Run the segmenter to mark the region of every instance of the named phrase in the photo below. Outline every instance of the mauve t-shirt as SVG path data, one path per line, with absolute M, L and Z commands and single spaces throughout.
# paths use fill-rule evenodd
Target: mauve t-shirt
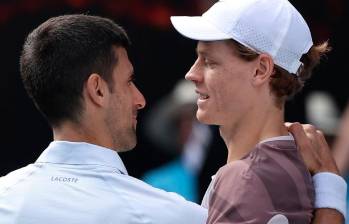
M 313 215 L 314 197 L 314 189 L 311 177 L 298 151 L 292 136 L 281 136 L 267 140 L 256 145 L 254 149 L 240 160 L 229 163 L 219 169 L 212 182 L 203 201 L 203 206 L 209 208 L 207 223 L 211 224 L 224 223 L 235 223 L 264 224 L 268 222 L 274 215 L 279 214 L 286 216 L 290 224 L 303 224 L 310 223 Z

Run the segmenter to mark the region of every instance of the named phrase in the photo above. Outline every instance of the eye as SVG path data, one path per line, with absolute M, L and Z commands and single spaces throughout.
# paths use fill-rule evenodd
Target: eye
M 133 76 L 132 74 L 128 81 L 129 86 L 130 85 L 136 81 L 134 74 Z
M 217 64 L 215 62 L 207 58 L 204 58 L 204 62 L 205 66 L 211 68 L 215 66 Z

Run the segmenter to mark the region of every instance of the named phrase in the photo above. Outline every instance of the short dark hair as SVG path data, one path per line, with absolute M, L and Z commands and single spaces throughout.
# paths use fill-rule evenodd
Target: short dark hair
M 112 70 L 118 60 L 115 55 L 113 46 L 128 48 L 130 44 L 129 38 L 123 28 L 119 26 L 109 19 L 96 16 L 77 14 L 75 15 L 65 15 L 51 18 L 43 23 L 29 34 L 24 44 L 20 60 L 20 69 L 23 82 L 25 88 L 37 107 L 47 119 L 52 126 L 57 126 L 63 121 L 67 120 L 78 122 L 81 113 L 83 109 L 82 98 L 82 91 L 85 82 L 92 73 L 96 73 L 109 83 L 109 88 L 111 88 L 113 82 L 112 77 Z

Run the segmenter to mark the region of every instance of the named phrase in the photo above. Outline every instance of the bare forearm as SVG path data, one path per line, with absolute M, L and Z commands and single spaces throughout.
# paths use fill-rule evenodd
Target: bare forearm
M 333 149 L 333 155 L 339 169 L 342 175 L 343 175 L 348 172 L 349 156 L 349 138 L 348 140 L 347 135 L 349 132 L 349 123 L 346 132 L 339 133 L 339 134 L 336 141 L 335 141 Z
M 342 117 L 336 139 L 333 145 L 333 154 L 339 168 L 342 174 L 344 174 L 348 171 L 349 155 L 349 140 L 347 136 L 349 132 L 349 102 L 345 112 Z
M 330 224 L 328 223 L 335 224 L 344 224 L 344 220 L 343 215 L 336 210 L 332 209 L 327 209 L 323 208 L 321 209 L 317 209 L 315 212 L 315 216 L 312 222 L 312 224 Z

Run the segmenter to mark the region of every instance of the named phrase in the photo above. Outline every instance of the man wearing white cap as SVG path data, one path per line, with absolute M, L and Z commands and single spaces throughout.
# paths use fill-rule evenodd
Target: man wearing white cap
M 323 191 L 315 184 L 315 190 L 311 177 L 298 151 L 293 137 L 284 125 L 284 107 L 286 99 L 298 93 L 311 74 L 312 70 L 319 62 L 321 56 L 329 50 L 326 42 L 319 45 L 313 45 L 310 30 L 300 13 L 286 0 L 220 0 L 200 17 L 170 17 L 175 29 L 184 36 L 199 41 L 197 47 L 198 58 L 185 77 L 196 84 L 196 91 L 199 95 L 197 117 L 202 123 L 220 125 L 220 133 L 228 149 L 227 164 L 220 169 L 215 176 L 203 201 L 203 205 L 209 208 L 208 223 L 267 223 L 274 215 L 277 220 L 293 223 L 310 223 L 313 217 L 313 209 L 322 206 L 322 201 L 314 197 L 314 193 Z M 317 174 L 315 170 L 311 170 L 315 181 L 321 175 L 326 176 L 329 184 L 333 184 L 333 194 L 338 194 L 339 206 L 327 206 L 336 209 L 345 216 L 345 202 L 346 186 L 345 181 L 330 173 Z M 330 223 L 341 222 L 342 218 L 338 213 L 335 219 Z

